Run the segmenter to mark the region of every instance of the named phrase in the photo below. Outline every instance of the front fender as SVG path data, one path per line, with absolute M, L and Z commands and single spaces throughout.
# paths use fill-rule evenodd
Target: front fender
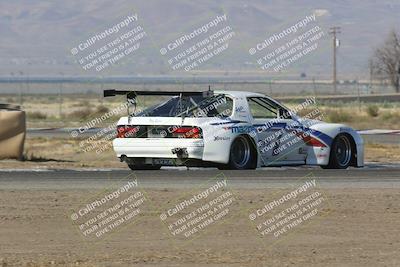
M 349 126 L 343 124 L 325 123 L 319 123 L 309 127 L 317 132 L 321 133 L 321 140 L 328 144 L 329 150 L 332 144 L 334 138 L 341 133 L 345 133 L 350 135 L 353 139 L 355 143 L 356 151 L 356 167 L 364 167 L 364 142 L 360 134 Z

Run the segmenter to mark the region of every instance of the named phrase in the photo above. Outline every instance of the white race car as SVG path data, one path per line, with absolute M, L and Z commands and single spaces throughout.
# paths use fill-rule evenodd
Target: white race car
M 315 118 L 308 115 L 302 118 L 276 100 L 264 95 L 250 92 L 228 91 L 184 92 L 133 91 L 105 90 L 103 96 L 127 95 L 128 101 L 135 103 L 137 95 L 170 96 L 167 101 L 143 110 L 135 112 L 119 119 L 117 126 L 117 136 L 113 141 L 113 147 L 118 157 L 134 170 L 145 169 L 158 169 L 162 166 L 172 165 L 217 167 L 221 169 L 254 169 L 258 167 L 275 166 L 318 165 L 323 168 L 344 169 L 350 166 L 360 167 L 364 165 L 364 154 L 363 141 L 360 135 L 350 127 L 341 124 L 327 123 L 314 119 L 323 115 L 316 109 L 309 113 Z M 302 107 L 307 107 L 307 100 Z

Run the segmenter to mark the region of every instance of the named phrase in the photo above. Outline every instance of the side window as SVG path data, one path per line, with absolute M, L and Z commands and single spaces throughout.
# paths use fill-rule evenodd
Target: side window
M 193 112 L 194 117 L 228 117 L 232 114 L 233 104 L 233 100 L 229 97 L 223 95 L 219 95 L 211 98 L 210 98 L 200 101 L 200 103 L 195 103 L 193 104 L 197 105 Z
M 254 119 L 258 119 L 260 118 L 265 119 L 270 119 L 277 118 L 278 116 L 278 108 L 274 103 L 269 101 L 268 99 L 259 97 L 250 97 L 249 99 L 248 97 L 248 102 L 251 113 Z
M 228 97 L 224 97 L 222 102 L 221 100 L 220 102 L 216 107 L 217 112 L 219 116 L 224 117 L 228 117 L 232 114 L 233 106 L 233 101 L 232 99 Z

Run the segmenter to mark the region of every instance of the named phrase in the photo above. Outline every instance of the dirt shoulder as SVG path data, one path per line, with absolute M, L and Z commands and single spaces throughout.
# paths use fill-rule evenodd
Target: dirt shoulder
M 259 236 L 249 222 L 246 212 L 238 213 L 234 220 L 222 222 L 189 243 L 172 237 L 160 220 L 158 207 L 168 204 L 174 204 L 174 200 L 188 192 L 179 190 L 145 190 L 153 205 L 143 212 L 140 223 L 128 225 L 104 239 L 95 242 L 87 241 L 78 232 L 69 217 L 71 208 L 78 205 L 99 192 L 93 191 L 74 191 L 70 190 L 56 191 L 16 190 L 8 191 L 0 190 L 0 234 L 1 266 L 188 266 L 400 266 L 400 247 L 398 223 L 400 219 L 400 210 L 397 204 L 400 200 L 400 193 L 394 189 L 324 189 L 324 194 L 331 204 L 323 209 L 328 213 L 323 216 L 315 216 L 310 223 L 298 226 L 296 230 L 277 242 L 269 243 Z M 277 190 L 239 190 L 234 193 L 242 211 L 257 203 L 261 205 L 271 200 Z

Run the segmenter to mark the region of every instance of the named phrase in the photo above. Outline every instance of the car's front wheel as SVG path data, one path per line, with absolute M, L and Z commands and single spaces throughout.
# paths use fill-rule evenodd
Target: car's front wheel
M 353 154 L 352 144 L 349 136 L 345 134 L 339 134 L 333 141 L 331 148 L 331 151 L 329 160 L 329 164 L 325 166 L 321 166 L 322 168 L 327 169 L 345 169 L 349 167 L 351 163 L 351 161 Z
M 254 147 L 253 149 L 254 144 L 252 144 L 250 140 L 246 136 L 242 135 L 236 138 L 231 145 L 229 161 L 228 164 L 223 165 L 219 166 L 219 169 L 232 169 L 236 170 L 251 169 L 255 169 L 257 165 L 256 159 L 257 159 L 256 153 Z

